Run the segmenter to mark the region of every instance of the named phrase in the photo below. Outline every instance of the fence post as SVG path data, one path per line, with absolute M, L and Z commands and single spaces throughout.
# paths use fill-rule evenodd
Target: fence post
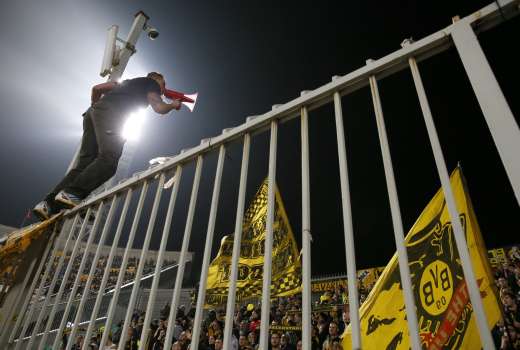
M 369 78 L 371 90 L 380 144 L 390 205 L 392 220 L 397 251 L 400 274 L 404 297 L 409 330 L 410 342 L 413 350 L 421 350 L 421 342 L 419 336 L 419 332 L 415 301 L 413 293 L 409 263 L 402 222 L 398 197 L 395 181 L 391 157 L 383 114 L 377 83 L 375 76 Z
M 193 183 L 189 206 L 183 239 L 178 266 L 174 288 L 170 305 L 170 312 L 168 318 L 168 325 L 170 325 L 167 329 L 163 349 L 170 349 L 173 336 L 173 330 L 176 318 L 177 308 L 179 301 L 184 274 L 187 253 L 190 239 L 193 220 L 197 198 L 201 175 L 203 160 L 203 158 L 200 154 L 197 158 L 197 163 Z
M 273 228 L 275 209 L 276 175 L 277 146 L 278 124 L 276 120 L 271 121 L 271 132 L 269 156 L 268 184 L 267 208 L 264 258 L 263 273 L 262 303 L 261 308 L 261 320 L 265 321 L 260 323 L 260 334 L 259 343 L 260 349 L 267 349 L 269 341 L 270 298 L 272 274 Z
M 344 131 L 341 99 L 338 91 L 333 94 L 334 102 L 337 140 L 338 148 L 338 155 L 340 174 L 343 220 L 347 269 L 348 298 L 349 302 L 350 321 L 352 332 L 352 349 L 361 349 L 361 339 L 359 313 L 359 302 L 357 282 L 357 277 L 355 253 L 355 248 L 352 221 L 351 203 L 346 152 L 346 145 Z
M 437 168 L 441 182 L 453 229 L 456 244 L 468 289 L 471 303 L 475 313 L 479 333 L 484 349 L 495 349 L 489 328 L 483 304 L 481 299 L 480 292 L 472 266 L 465 235 L 461 223 L 452 189 L 448 172 L 429 105 L 417 64 L 415 58 L 410 58 L 409 62 L 429 137 Z
M 243 219 L 246 188 L 249 161 L 250 139 L 251 135 L 247 132 L 244 136 L 242 162 L 241 166 L 240 181 L 236 217 L 234 234 L 234 238 L 231 269 L 230 274 L 230 280 L 226 310 L 223 346 L 224 349 L 231 349 L 232 345 L 232 333 L 234 318 L 234 311 L 236 296 L 236 287 L 237 283 L 239 262 L 243 224 Z
M 311 320 L 311 253 L 311 243 L 312 239 L 311 230 L 310 184 L 309 165 L 309 146 L 308 123 L 308 112 L 306 107 L 301 108 L 301 149 L 302 181 L 302 344 L 304 350 L 311 350 L 311 331 L 312 327 Z
M 501 159 L 519 205 L 520 205 L 520 158 L 517 153 L 520 148 L 520 129 L 504 96 L 489 64 L 470 23 L 465 20 L 461 20 L 455 24 L 451 34 L 454 43 L 476 96 Z
M 197 303 L 195 317 L 193 323 L 192 344 L 193 350 L 198 348 L 200 336 L 203 310 L 206 292 L 206 284 L 211 255 L 215 224 L 220 192 L 221 183 L 225 157 L 225 146 L 223 143 L 220 147 L 219 154 L 214 183 L 211 205 L 205 244 L 202 267 L 201 268 L 201 275 L 197 297 Z

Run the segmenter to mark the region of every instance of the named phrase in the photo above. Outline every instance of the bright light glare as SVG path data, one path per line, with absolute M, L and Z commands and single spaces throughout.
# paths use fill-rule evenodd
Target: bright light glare
M 131 114 L 126 121 L 123 128 L 122 135 L 126 140 L 131 141 L 135 141 L 139 139 L 144 122 L 145 116 L 145 110 L 143 109 L 138 111 Z

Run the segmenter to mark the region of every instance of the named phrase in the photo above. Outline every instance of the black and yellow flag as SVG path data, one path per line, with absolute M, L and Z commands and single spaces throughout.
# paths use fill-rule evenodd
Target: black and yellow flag
M 251 299 L 260 297 L 262 293 L 262 287 L 267 211 L 267 199 L 268 185 L 266 180 L 258 190 L 244 217 L 237 282 L 237 302 L 246 299 Z M 294 294 L 301 291 L 301 266 L 296 242 L 285 211 L 279 191 L 275 190 L 275 213 L 273 231 L 272 276 L 271 297 L 285 296 Z M 209 268 L 205 306 L 209 307 L 224 304 L 227 300 L 233 245 L 233 235 L 228 235 L 223 237 L 219 251 Z
M 61 216 L 61 214 L 57 214 L 45 221 L 37 223 L 31 225 L 12 232 L 8 235 L 6 240 L 0 246 L 0 269 L 14 256 L 21 256 L 35 240 L 39 239 Z
M 475 319 L 453 234 L 452 225 L 442 190 L 439 190 L 424 210 L 406 237 L 406 241 L 418 318 L 422 349 L 482 349 Z M 360 310 L 362 345 L 363 349 L 409 349 L 410 347 L 404 300 L 400 279 L 397 256 L 394 255 Z M 476 218 L 472 208 L 469 196 L 466 192 L 461 171 L 458 167 L 451 176 L 451 184 L 468 246 L 473 267 L 476 276 L 490 329 L 498 322 L 501 316 L 500 309 L 491 284 L 493 280 L 486 252 Z M 351 349 L 350 328 L 345 331 L 343 344 L 345 349 Z

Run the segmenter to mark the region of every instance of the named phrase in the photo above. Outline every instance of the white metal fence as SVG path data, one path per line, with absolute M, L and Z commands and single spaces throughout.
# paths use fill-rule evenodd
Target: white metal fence
M 241 235 L 251 141 L 255 134 L 270 130 L 270 140 L 268 182 L 276 183 L 277 136 L 278 125 L 290 119 L 301 118 L 302 226 L 302 325 L 303 349 L 310 349 L 311 325 L 311 242 L 308 121 L 310 111 L 325 104 L 334 104 L 341 186 L 347 274 L 353 349 L 364 348 L 361 342 L 356 281 L 356 270 L 349 184 L 341 97 L 365 86 L 370 87 L 383 161 L 406 309 L 412 349 L 421 349 L 402 221 L 378 85 L 378 80 L 404 69 L 411 70 L 438 172 L 446 198 L 456 241 L 483 347 L 490 350 L 494 347 L 460 223 L 443 155 L 417 63 L 453 46 L 458 53 L 482 111 L 516 197 L 520 203 L 520 131 L 479 43 L 475 32 L 494 27 L 502 20 L 501 13 L 511 17 L 519 13 L 519 1 L 503 0 L 494 3 L 417 42 L 405 41 L 401 49 L 378 60 L 368 60 L 366 66 L 346 75 L 334 77 L 331 82 L 314 90 L 303 92 L 299 98 L 277 106 L 265 114 L 248 118 L 244 125 L 224 130 L 221 135 L 203 140 L 200 145 L 182 152 L 161 165 L 143 172 L 92 198 L 65 214 L 59 236 L 67 241 L 63 254 L 59 257 L 51 239 L 41 262 L 35 266 L 37 276 L 43 275 L 38 284 L 36 277 L 30 284 L 27 296 L 21 303 L 21 315 L 8 335 L 8 346 L 18 349 L 41 349 L 50 344 L 58 350 L 68 321 L 73 322 L 65 349 L 70 350 L 81 324 L 87 327 L 85 339 L 90 339 L 96 319 L 104 317 L 105 329 L 111 329 L 128 258 L 126 253 L 132 246 L 141 219 L 146 196 L 153 190 L 153 204 L 148 218 L 146 233 L 133 286 L 127 301 L 123 329 L 128 329 L 137 299 L 145 261 L 158 214 L 161 197 L 165 194 L 164 183 L 168 176 L 176 176 L 171 189 L 156 266 L 146 310 L 145 325 L 150 324 L 164 254 L 183 170 L 192 162 L 196 165 L 174 290 L 171 296 L 171 309 L 168 320 L 172 326 L 176 317 L 204 158 L 211 152 L 218 151 L 218 161 L 215 174 L 192 338 L 192 349 L 198 349 L 207 277 L 219 200 L 226 151 L 231 142 L 241 143 L 243 147 L 235 225 L 231 273 L 224 332 L 224 349 L 230 349 Z M 130 232 L 114 292 L 105 300 L 102 293 L 91 293 L 92 276 L 113 221 L 117 224 L 111 252 L 117 248 L 125 222 L 131 222 Z M 81 255 L 80 272 L 86 267 L 88 253 L 94 254 L 85 287 L 78 293 L 81 272 L 77 274 L 71 290 L 65 294 L 65 283 L 57 284 L 58 274 L 49 276 L 52 264 L 47 262 L 57 260 L 57 272 L 63 267 L 65 252 L 71 255 L 70 261 Z M 261 320 L 268 320 L 270 305 L 269 295 L 274 209 L 274 187 L 269 185 L 267 226 Z M 268 349 L 268 322 L 261 322 L 260 349 Z M 99 290 L 104 290 L 112 259 L 110 254 Z M 164 348 L 171 349 L 172 327 L 168 327 Z M 57 294 L 44 293 L 44 281 L 51 279 L 50 291 L 58 288 Z M 145 347 L 148 329 L 144 327 L 139 348 Z M 69 279 L 72 267 L 68 264 L 61 282 Z M 123 350 L 127 335 L 123 330 L 118 348 Z M 133 197 L 139 197 L 135 210 L 129 210 Z M 85 250 L 78 248 L 83 238 L 87 240 Z M 108 332 L 103 332 L 102 345 L 107 341 Z M 97 238 L 97 248 L 94 252 L 90 248 Z M 88 220 L 95 211 L 93 223 Z M 58 305 L 64 305 L 58 313 Z

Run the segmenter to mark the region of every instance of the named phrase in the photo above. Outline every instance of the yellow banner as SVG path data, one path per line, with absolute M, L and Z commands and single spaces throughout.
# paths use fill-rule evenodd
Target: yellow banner
M 16 279 L 16 275 L 20 272 L 21 261 L 34 258 L 37 257 L 28 257 L 27 252 L 33 243 L 40 239 L 46 239 L 45 234 L 50 232 L 50 230 L 61 215 L 57 214 L 46 221 L 30 225 L 10 233 L 7 238 L 0 247 L 0 308 L 3 304 L 7 293 L 13 285 Z
M 319 280 L 311 282 L 311 290 L 313 293 L 329 291 L 333 291 L 338 288 L 343 288 L 346 293 L 347 287 L 347 278 L 337 278 L 335 279 Z M 384 267 L 375 267 L 377 268 L 372 268 L 357 270 L 358 282 L 359 287 L 361 287 L 370 290 L 375 283 L 384 269 Z
M 480 339 L 453 235 L 453 230 L 442 190 L 440 189 L 424 210 L 406 237 L 406 241 L 419 324 L 420 335 L 423 349 L 481 349 Z M 403 295 L 401 288 L 397 256 L 394 255 L 366 300 L 360 308 L 362 349 L 381 349 L 408 350 L 410 346 Z M 451 174 L 451 183 L 460 217 L 464 229 L 473 267 L 481 293 L 490 329 L 499 321 L 501 315 L 499 306 L 492 287 L 493 279 L 480 231 L 471 204 L 469 196 L 466 192 L 460 167 Z M 351 349 L 350 328 L 345 331 L 343 343 L 345 349 Z
M 492 249 L 488 250 L 488 258 L 490 263 L 493 268 L 497 268 L 512 261 L 513 262 L 520 262 L 520 246 L 510 246 L 508 247 L 504 247 Z
M 237 303 L 242 300 L 261 297 L 262 287 L 267 210 L 267 195 L 268 187 L 266 179 L 258 190 L 244 217 L 237 282 Z M 275 190 L 275 213 L 273 231 L 272 276 L 271 297 L 275 297 L 291 295 L 301 291 L 301 266 L 296 242 L 285 211 L 279 191 Z M 223 237 L 219 251 L 209 268 L 205 306 L 209 307 L 224 304 L 227 299 L 233 244 L 233 235 L 228 235 Z

